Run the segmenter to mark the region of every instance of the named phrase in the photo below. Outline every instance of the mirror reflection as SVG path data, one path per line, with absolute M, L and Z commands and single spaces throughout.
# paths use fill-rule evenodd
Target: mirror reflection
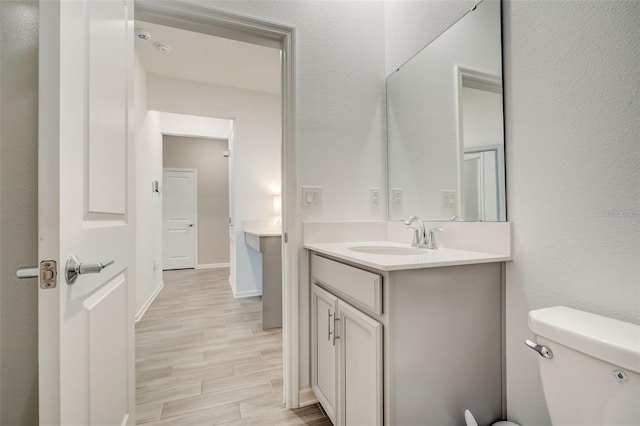
M 496 0 L 484 0 L 395 72 L 387 78 L 387 100 L 389 220 L 401 220 L 413 214 L 427 220 L 506 221 L 505 190 L 500 2 Z

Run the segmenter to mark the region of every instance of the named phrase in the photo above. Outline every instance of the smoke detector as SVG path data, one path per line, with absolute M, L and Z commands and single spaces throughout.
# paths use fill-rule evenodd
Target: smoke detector
M 135 33 L 136 31 L 136 37 L 141 40 L 143 41 L 147 41 L 151 39 L 151 34 L 147 31 L 143 29 L 139 28 L 136 28 Z
M 156 43 L 155 46 L 160 53 L 164 54 L 168 54 L 171 50 L 170 46 L 164 44 L 158 43 Z

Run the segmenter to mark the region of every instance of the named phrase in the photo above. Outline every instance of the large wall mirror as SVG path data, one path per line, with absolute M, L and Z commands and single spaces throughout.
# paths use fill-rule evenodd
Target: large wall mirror
M 426 220 L 502 221 L 506 220 L 503 108 L 502 85 L 501 13 L 499 0 L 484 0 L 401 67 L 387 78 L 387 100 L 389 220 L 405 219 L 410 215 L 417 215 Z

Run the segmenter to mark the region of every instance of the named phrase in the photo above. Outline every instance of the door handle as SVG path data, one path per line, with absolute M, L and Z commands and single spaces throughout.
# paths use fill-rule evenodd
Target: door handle
M 39 268 L 36 266 L 23 267 L 19 267 L 16 271 L 16 274 L 17 278 L 21 279 L 38 278 L 39 276 Z
M 341 336 L 337 336 L 337 331 L 336 322 L 341 320 L 339 319 L 341 318 L 337 318 L 337 315 L 334 315 L 334 322 L 333 339 L 332 343 L 334 347 L 336 344 L 336 340 L 341 338 L 339 337 Z
M 192 223 L 190 223 L 186 225 L 190 228 L 191 228 L 195 225 Z
M 99 273 L 105 268 L 115 263 L 114 259 L 105 263 L 100 262 L 94 263 L 81 263 L 75 255 L 70 255 L 67 259 L 65 270 L 66 281 L 69 285 L 74 284 L 77 279 L 78 275 L 86 274 Z

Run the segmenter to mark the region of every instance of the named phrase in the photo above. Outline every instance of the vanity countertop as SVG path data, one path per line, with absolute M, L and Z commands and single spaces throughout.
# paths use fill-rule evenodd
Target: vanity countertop
M 511 260 L 510 255 L 443 248 L 431 250 L 423 249 L 423 253 L 417 254 L 383 254 L 365 253 L 352 250 L 353 247 L 360 248 L 369 246 L 374 248 L 385 247 L 396 247 L 409 250 L 410 245 L 389 241 L 372 241 L 368 242 L 311 243 L 304 244 L 304 248 L 333 257 L 383 271 L 392 271 L 473 264 L 499 262 Z

